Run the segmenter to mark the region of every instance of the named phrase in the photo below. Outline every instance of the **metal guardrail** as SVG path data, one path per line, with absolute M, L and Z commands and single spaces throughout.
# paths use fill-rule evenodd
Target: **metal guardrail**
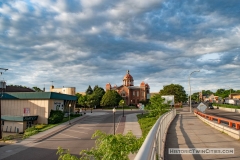
M 150 160 L 163 159 L 164 155 L 164 148 L 166 137 L 166 133 L 170 124 L 175 117 L 176 115 L 176 109 L 174 109 L 164 114 L 159 118 L 150 131 L 147 136 L 141 147 L 136 156 L 134 160 Z
M 219 125 L 220 123 L 224 122 L 228 123 L 228 125 L 231 129 L 234 125 L 235 127 L 235 129 L 238 130 L 240 129 L 240 122 L 238 121 L 225 118 L 212 115 L 209 115 L 195 110 L 194 113 L 200 115 L 200 116 L 210 120 L 213 121 L 214 121 L 214 120 L 218 122 Z

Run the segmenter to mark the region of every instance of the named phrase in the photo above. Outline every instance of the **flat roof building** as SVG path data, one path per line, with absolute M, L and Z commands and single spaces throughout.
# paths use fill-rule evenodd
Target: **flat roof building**
M 70 112 L 74 112 L 77 98 L 76 96 L 58 93 L 52 92 L 8 92 L 4 93 L 1 99 L 1 118 L 4 122 L 3 131 L 12 132 L 23 132 L 26 128 L 30 127 L 34 124 L 48 124 L 48 119 L 50 115 L 51 110 L 61 110 L 64 112 L 69 112 L 69 104 L 71 104 Z

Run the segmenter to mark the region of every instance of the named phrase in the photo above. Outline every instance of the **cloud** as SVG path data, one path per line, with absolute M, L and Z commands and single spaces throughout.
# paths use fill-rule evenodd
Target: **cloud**
M 197 92 L 203 89 L 215 90 L 230 83 L 233 89 L 240 90 L 239 79 L 239 71 L 240 63 L 239 52 L 240 44 L 239 40 L 240 36 L 239 13 L 240 1 L 231 1 L 227 2 L 222 0 L 203 1 L 195 0 L 178 1 L 170 0 L 131 1 L 101 0 L 75 0 L 71 1 L 63 0 L 50 1 L 24 0 L 17 1 L 9 0 L 0 3 L 0 68 L 10 68 L 2 77 L 10 84 L 15 84 L 29 86 L 50 86 L 53 80 L 56 87 L 69 86 L 77 87 L 77 91 L 85 91 L 88 85 L 98 85 L 104 88 L 106 83 L 121 85 L 124 76 L 129 68 L 137 86 L 144 80 L 150 85 L 152 92 L 157 92 L 165 85 L 172 83 L 181 84 L 188 92 L 188 78 L 190 73 L 195 70 L 202 70 L 192 76 L 193 90 Z

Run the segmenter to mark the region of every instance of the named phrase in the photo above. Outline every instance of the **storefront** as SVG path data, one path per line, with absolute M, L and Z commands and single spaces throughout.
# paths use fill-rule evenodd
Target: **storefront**
M 51 110 L 60 110 L 64 112 L 68 112 L 70 106 L 70 112 L 74 112 L 77 98 L 76 96 L 68 95 L 59 93 L 51 92 L 28 92 L 30 93 L 22 92 L 17 92 L 13 93 L 4 93 L 1 103 L 2 110 L 2 114 L 1 119 L 3 124 L 3 131 L 12 132 L 23 132 L 27 128 L 33 125 L 38 124 L 47 124 L 49 115 Z

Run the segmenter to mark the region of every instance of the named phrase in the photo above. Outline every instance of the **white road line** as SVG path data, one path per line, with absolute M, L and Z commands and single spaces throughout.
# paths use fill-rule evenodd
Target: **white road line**
M 117 128 L 116 126 L 115 131 L 117 131 L 119 125 L 122 117 L 120 116 L 118 119 Z M 113 128 L 113 130 L 114 130 L 114 129 Z
M 78 139 L 82 139 L 77 137 L 76 137 L 65 134 L 61 133 L 58 134 L 62 135 L 73 138 Z
M 81 133 L 87 134 L 89 133 L 78 131 L 74 131 L 76 130 L 67 129 L 70 131 Z
M 84 127 L 84 129 L 90 130 L 94 130 L 91 128 L 86 128 L 83 126 L 79 127 L 81 128 Z

